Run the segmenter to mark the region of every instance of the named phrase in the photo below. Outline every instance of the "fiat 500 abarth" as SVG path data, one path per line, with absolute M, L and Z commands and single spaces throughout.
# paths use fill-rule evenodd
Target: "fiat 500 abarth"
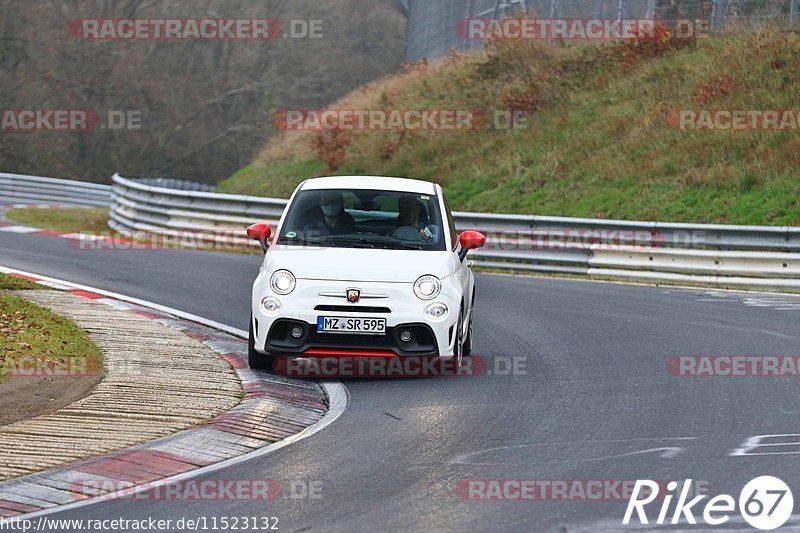
M 362 176 L 317 178 L 304 181 L 293 194 L 275 232 L 264 222 L 248 227 L 248 237 L 260 241 L 266 255 L 253 286 L 249 342 L 249 363 L 252 368 L 271 369 L 276 357 L 317 358 L 331 356 L 375 357 L 435 357 L 461 364 L 462 357 L 471 353 L 474 295 L 474 276 L 466 262 L 467 251 L 484 246 L 485 236 L 472 230 L 458 234 L 440 185 L 413 179 Z

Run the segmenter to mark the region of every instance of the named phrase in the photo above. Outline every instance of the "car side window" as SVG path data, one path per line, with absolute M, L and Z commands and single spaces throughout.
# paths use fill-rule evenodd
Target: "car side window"
M 443 193 L 443 198 L 446 214 L 447 221 L 449 229 L 451 236 L 452 249 L 455 250 L 458 245 L 458 235 L 455 224 L 454 219 L 446 198 Z

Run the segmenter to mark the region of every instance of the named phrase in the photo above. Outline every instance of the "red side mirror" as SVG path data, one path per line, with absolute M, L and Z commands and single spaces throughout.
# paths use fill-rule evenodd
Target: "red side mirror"
M 486 241 L 486 236 L 479 232 L 469 230 L 461 233 L 459 239 L 463 251 L 466 251 L 483 247 Z
M 247 228 L 247 234 L 250 239 L 259 241 L 265 253 L 266 253 L 268 246 L 267 242 L 272 233 L 271 227 L 265 223 L 256 223 Z
M 247 234 L 249 238 L 254 240 L 263 241 L 268 240 L 271 236 L 272 231 L 269 224 L 263 223 L 256 223 L 247 228 Z

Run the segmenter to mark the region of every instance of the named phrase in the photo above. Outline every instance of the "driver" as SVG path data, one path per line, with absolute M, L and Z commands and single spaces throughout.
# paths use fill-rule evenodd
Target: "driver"
M 344 210 L 344 199 L 341 193 L 337 191 L 324 191 L 320 197 L 319 206 L 323 214 L 322 218 L 314 220 L 303 229 L 306 234 L 313 233 L 324 235 L 344 234 L 353 232 L 355 223 L 353 217 Z
M 439 239 L 439 228 L 435 225 L 423 225 L 420 221 L 420 217 L 421 205 L 414 196 L 401 196 L 398 200 L 398 226 L 392 233 L 393 237 L 404 240 L 412 240 L 437 243 Z

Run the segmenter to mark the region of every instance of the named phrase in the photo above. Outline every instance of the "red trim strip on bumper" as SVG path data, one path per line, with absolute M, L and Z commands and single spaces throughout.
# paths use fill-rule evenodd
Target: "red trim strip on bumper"
M 333 349 L 313 348 L 305 351 L 302 355 L 305 356 L 318 356 L 341 357 L 346 357 L 350 356 L 357 357 L 397 357 L 397 354 L 391 351 L 377 350 L 363 350 L 341 349 Z

